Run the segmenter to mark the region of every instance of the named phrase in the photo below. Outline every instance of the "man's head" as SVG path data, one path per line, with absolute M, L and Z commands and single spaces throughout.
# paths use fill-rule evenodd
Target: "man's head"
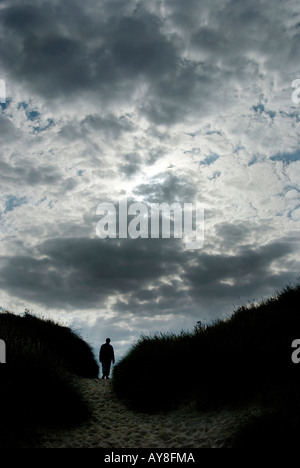
M 109 344 L 111 340 L 109 339 L 111 338 L 107 338 L 106 341 L 107 344 Z

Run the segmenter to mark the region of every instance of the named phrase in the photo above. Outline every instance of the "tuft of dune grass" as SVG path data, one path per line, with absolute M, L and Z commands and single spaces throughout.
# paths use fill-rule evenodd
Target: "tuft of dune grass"
M 60 427 L 64 425 L 77 424 L 81 422 L 90 415 L 89 407 L 82 397 L 77 387 L 75 375 L 93 378 L 98 377 L 98 366 L 95 360 L 90 346 L 71 330 L 52 321 L 39 318 L 27 313 L 23 317 L 6 312 L 0 314 L 0 337 L 6 342 L 6 364 L 0 365 L 0 398 L 1 404 L 0 435 L 0 447 L 15 447 L 21 445 L 24 437 L 32 431 L 38 425 L 52 425 Z
M 123 360 L 114 369 L 113 385 L 117 395 L 133 408 L 144 411 L 156 411 L 174 408 L 183 402 L 189 400 L 196 401 L 199 408 L 217 407 L 222 405 L 242 403 L 256 399 L 262 399 L 273 404 L 299 398 L 300 376 L 299 368 L 291 362 L 291 343 L 296 338 L 300 338 L 300 285 L 293 287 L 287 287 L 280 293 L 261 303 L 238 308 L 227 320 L 219 320 L 206 327 L 198 327 L 192 333 L 170 334 L 158 334 L 148 337 L 143 336 L 130 350 Z

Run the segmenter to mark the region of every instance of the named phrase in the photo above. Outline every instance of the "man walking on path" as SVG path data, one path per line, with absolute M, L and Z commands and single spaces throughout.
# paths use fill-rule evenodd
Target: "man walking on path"
M 102 379 L 109 379 L 110 370 L 111 366 L 111 363 L 115 363 L 114 349 L 113 348 L 110 344 L 110 338 L 106 338 L 106 343 L 101 346 L 99 356 L 100 363 L 102 364 Z

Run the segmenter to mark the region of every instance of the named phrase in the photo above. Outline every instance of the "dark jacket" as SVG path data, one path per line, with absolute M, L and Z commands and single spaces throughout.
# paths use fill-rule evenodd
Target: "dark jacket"
M 112 346 L 110 344 L 106 343 L 101 346 L 100 351 L 99 358 L 100 362 L 115 362 L 114 350 Z

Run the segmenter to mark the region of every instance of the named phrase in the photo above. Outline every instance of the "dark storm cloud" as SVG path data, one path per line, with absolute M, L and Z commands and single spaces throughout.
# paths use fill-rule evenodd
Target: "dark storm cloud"
M 119 298 L 114 310 L 149 315 L 169 311 L 180 313 L 187 309 L 196 310 L 204 306 L 208 312 L 218 304 L 226 304 L 237 300 L 236 294 L 248 300 L 267 287 L 280 287 L 287 281 L 295 281 L 300 265 L 288 258 L 296 249 L 298 242 L 294 239 L 274 242 L 259 248 L 249 247 L 242 247 L 235 254 L 229 255 L 213 254 L 209 255 L 201 251 L 185 251 L 175 239 L 121 240 L 106 240 L 79 238 L 63 238 L 44 242 L 37 246 L 33 255 L 2 257 L 0 287 L 25 300 L 34 301 L 48 307 L 83 308 L 105 307 L 106 301 L 110 296 L 118 294 Z M 281 271 L 272 271 L 273 262 L 280 262 Z M 212 296 L 217 299 L 212 303 Z M 289 274 L 285 273 L 288 266 Z
M 262 247 L 254 249 L 248 246 L 239 248 L 237 253 L 233 255 L 219 254 L 210 255 L 208 254 L 201 254 L 201 262 L 189 267 L 186 273 L 186 277 L 193 286 L 195 293 L 200 295 L 207 294 L 206 285 L 214 285 L 227 280 L 233 280 L 235 286 L 240 286 L 247 285 L 257 278 L 261 279 L 258 281 L 264 281 L 265 276 L 270 276 L 269 268 L 273 261 L 286 257 L 294 251 L 294 247 L 284 242 L 277 241 Z
M 161 22 L 157 17 L 146 12 L 139 16 L 134 14 L 126 17 L 126 1 L 117 9 L 107 7 L 106 14 L 102 15 L 103 9 L 96 10 L 94 15 L 89 13 L 88 5 L 73 2 L 56 3 L 42 2 L 33 2 L 29 4 L 18 4 L 6 7 L 1 17 L 2 43 L 0 50 L 3 64 L 8 72 L 27 85 L 34 91 L 47 97 L 66 96 L 85 91 L 96 91 L 104 97 L 108 93 L 111 99 L 115 92 L 123 92 L 123 88 L 135 90 L 136 80 L 144 76 L 155 80 L 163 74 L 171 73 L 176 65 L 176 53 L 173 46 L 160 31 Z M 88 1 L 89 6 L 94 5 Z
M 122 17 L 116 25 L 114 20 L 109 24 L 114 27 L 111 51 L 114 59 L 115 65 L 125 73 L 125 77 L 134 77 L 138 73 L 154 79 L 157 77 L 173 71 L 176 65 L 176 55 L 174 47 L 164 36 L 160 30 L 162 23 L 155 15 L 145 14 L 141 17 Z
M 137 110 L 152 123 L 172 125 L 198 112 L 204 117 L 234 105 L 231 91 L 238 83 L 247 89 L 251 75 L 259 76 L 260 72 L 258 62 L 263 54 L 266 66 L 272 71 L 285 63 L 283 73 L 288 73 L 292 65 L 291 51 L 293 51 L 293 62 L 300 58 L 298 29 L 291 26 L 287 40 L 285 20 L 291 22 L 293 17 L 282 2 L 266 6 L 259 0 L 243 2 L 234 0 L 221 2 L 165 1 L 165 13 L 151 12 L 151 4 L 135 4 L 127 1 L 95 2 L 88 1 L 83 3 L 74 0 L 63 2 L 10 2 L 2 11 L 0 22 L 0 60 L 7 73 L 35 93 L 47 98 L 76 99 L 76 95 L 92 99 L 96 97 L 100 103 L 125 101 L 129 103 L 135 96 L 138 89 L 144 88 L 137 102 Z
M 263 233 L 269 233 L 273 237 L 276 229 L 266 221 L 261 220 L 259 224 L 250 221 L 238 222 L 234 223 L 224 222 L 218 223 L 215 227 L 215 241 L 220 250 L 225 253 L 230 251 L 235 251 L 238 246 L 244 246 L 250 244 L 257 239 L 261 238 Z
M 286 8 L 285 2 L 277 2 L 267 3 L 260 0 L 243 1 L 235 0 L 222 2 L 215 0 L 205 6 L 203 2 L 198 2 L 198 8 L 194 2 L 194 11 L 198 10 L 198 15 L 190 27 L 192 31 L 192 43 L 210 58 L 214 57 L 215 61 L 221 60 L 225 63 L 233 65 L 232 60 L 239 60 L 230 72 L 239 75 L 239 65 L 248 54 L 254 52 L 268 56 L 272 61 L 288 51 L 292 51 L 296 43 L 299 32 L 296 27 L 297 19 L 292 10 L 292 4 L 290 10 Z M 289 34 L 289 44 L 286 37 L 286 19 L 290 21 Z M 183 10 L 184 2 L 177 2 L 177 9 Z M 169 1 L 171 10 L 173 1 Z
M 1 56 L 6 69 L 19 80 L 29 85 L 34 91 L 51 96 L 59 95 L 63 92 L 67 92 L 70 85 L 70 92 L 88 84 L 88 57 L 84 45 L 80 43 L 78 31 L 74 31 L 74 26 L 78 24 L 78 9 L 75 2 L 66 2 L 62 5 L 54 2 L 14 2 L 13 6 L 9 4 L 2 12 L 1 20 L 3 39 L 1 47 Z M 83 30 L 87 20 L 86 16 L 81 9 Z
M 109 294 L 119 292 L 119 293 L 132 292 L 142 287 L 145 282 L 164 275 L 164 267 L 160 260 L 165 257 L 161 243 L 157 242 L 149 249 L 138 241 L 129 240 L 120 244 L 115 240 L 102 241 L 98 239 L 76 239 L 72 238 L 48 241 L 37 247 L 37 253 L 43 258 L 25 257 L 13 257 L 2 260 L 5 264 L 1 275 L 9 290 L 14 290 L 15 294 L 47 303 L 51 305 L 80 305 L 86 308 L 96 306 L 99 299 L 104 300 Z M 15 271 L 16 282 L 13 281 L 13 271 Z M 23 284 L 22 275 L 26 276 Z

